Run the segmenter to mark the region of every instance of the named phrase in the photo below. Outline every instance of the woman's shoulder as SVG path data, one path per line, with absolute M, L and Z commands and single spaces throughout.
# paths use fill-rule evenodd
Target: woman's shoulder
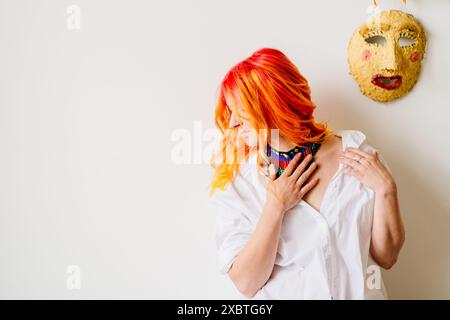
M 239 164 L 239 168 L 237 174 L 225 185 L 223 189 L 216 189 L 211 199 L 214 202 L 222 202 L 220 203 L 229 202 L 243 202 L 251 196 L 251 194 L 254 190 L 255 180 L 258 175 L 257 169 L 257 155 L 253 154 L 248 157 L 248 159 Z
M 363 131 L 359 130 L 351 129 L 337 129 L 332 131 L 334 134 L 342 138 L 342 142 L 343 150 L 349 147 L 359 149 L 363 151 L 368 153 L 372 153 L 378 150 L 371 142 L 367 135 Z
M 332 130 L 342 136 L 343 145 L 344 149 L 350 147 L 357 148 L 369 154 L 373 154 L 376 151 L 378 154 L 381 162 L 385 165 L 389 172 L 393 173 L 390 168 L 387 163 L 387 162 L 382 153 L 371 141 L 366 134 L 359 130 Z
M 366 134 L 359 130 L 349 129 L 335 129 L 334 131 L 333 129 L 333 134 L 341 138 L 343 146 L 344 149 L 348 147 L 351 147 L 358 148 L 362 145 L 367 141 L 367 137 Z

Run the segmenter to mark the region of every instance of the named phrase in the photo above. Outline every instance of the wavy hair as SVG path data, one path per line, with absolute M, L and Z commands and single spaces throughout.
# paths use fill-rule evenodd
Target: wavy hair
M 244 110 L 252 127 L 258 134 L 258 146 L 266 146 L 267 141 L 271 141 L 271 129 L 278 129 L 279 134 L 296 145 L 303 146 L 309 142 L 321 143 L 328 139 L 331 133 L 326 124 L 315 122 L 313 115 L 315 106 L 311 99 L 311 92 L 307 81 L 292 62 L 281 51 L 271 48 L 263 48 L 255 52 L 249 57 L 235 65 L 227 72 L 219 87 L 219 96 L 215 111 L 215 124 L 220 132 L 220 145 L 217 152 L 212 155 L 210 164 L 214 170 L 214 175 L 210 187 L 210 197 L 218 187 L 223 190 L 239 171 L 240 160 L 247 160 L 252 153 L 258 150 L 247 146 L 237 133 L 237 129 L 229 129 L 232 110 L 236 110 L 240 118 L 245 118 L 240 115 L 236 103 L 237 99 Z M 267 170 L 265 148 L 259 148 L 257 160 L 259 170 Z M 228 106 L 225 97 L 231 96 L 234 106 Z

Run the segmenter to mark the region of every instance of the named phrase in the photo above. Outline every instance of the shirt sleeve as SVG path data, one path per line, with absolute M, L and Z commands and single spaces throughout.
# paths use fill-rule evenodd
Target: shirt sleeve
M 219 265 L 219 272 L 226 275 L 240 251 L 245 245 L 253 233 L 253 227 L 250 219 L 246 216 L 244 211 L 236 194 L 228 191 L 230 190 L 224 191 L 216 190 L 217 195 L 212 198 L 211 202 L 215 209 L 216 219 L 216 226 L 215 235 L 216 247 L 218 251 Z

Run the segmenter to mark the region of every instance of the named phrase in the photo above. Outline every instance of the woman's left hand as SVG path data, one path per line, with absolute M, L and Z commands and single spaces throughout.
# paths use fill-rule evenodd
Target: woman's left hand
M 356 177 L 361 183 L 370 188 L 377 193 L 396 192 L 396 185 L 394 179 L 390 173 L 380 160 L 377 150 L 372 154 L 367 153 L 359 149 L 348 147 L 338 158 L 340 162 L 348 165 L 348 167 L 343 169 L 344 173 Z

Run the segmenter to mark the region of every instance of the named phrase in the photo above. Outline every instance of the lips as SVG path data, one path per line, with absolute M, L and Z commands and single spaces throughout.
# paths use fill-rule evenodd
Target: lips
M 372 84 L 387 90 L 394 90 L 398 88 L 401 85 L 402 81 L 402 77 L 398 75 L 392 76 L 385 76 L 381 74 L 377 74 L 372 77 Z

